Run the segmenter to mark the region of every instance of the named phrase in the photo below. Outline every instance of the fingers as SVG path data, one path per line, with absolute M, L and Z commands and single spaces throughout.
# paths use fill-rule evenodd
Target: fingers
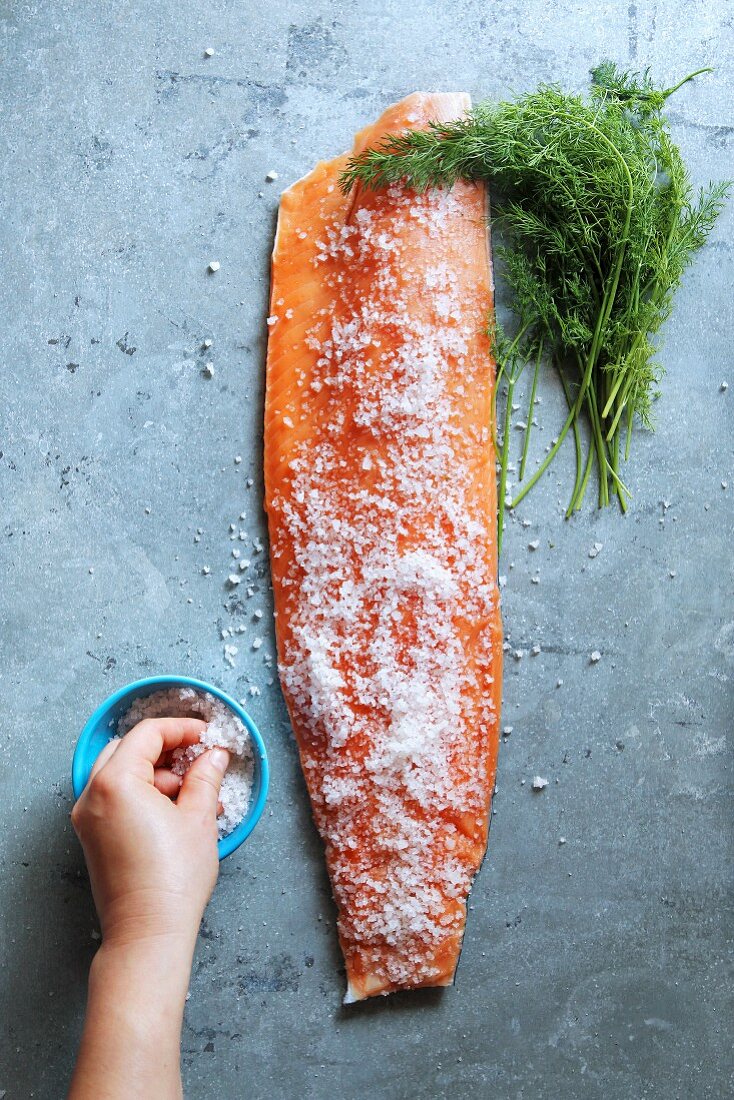
M 170 798 L 174 798 L 178 795 L 181 785 L 181 777 L 175 774 L 165 767 L 156 767 L 154 771 L 154 785 L 158 791 Z
M 163 753 L 182 745 L 187 746 L 198 742 L 202 733 L 206 727 L 206 723 L 198 719 L 183 717 L 145 719 L 128 732 L 120 743 L 120 747 L 115 754 L 115 770 L 124 769 L 140 776 L 150 782 L 154 780 L 154 767 Z
M 108 742 L 101 751 L 94 763 L 90 773 L 88 783 L 92 780 L 105 765 L 117 750 L 122 742 L 117 738 Z
M 221 784 L 229 762 L 229 752 L 220 748 L 214 748 L 197 757 L 184 777 L 177 801 L 177 805 L 186 811 L 200 812 L 204 815 L 211 815 L 212 820 L 216 817 Z

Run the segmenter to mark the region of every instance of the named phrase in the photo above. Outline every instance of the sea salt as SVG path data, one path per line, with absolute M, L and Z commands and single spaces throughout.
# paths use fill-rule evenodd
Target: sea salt
M 124 736 L 143 719 L 167 717 L 198 717 L 207 723 L 198 743 L 188 747 L 175 749 L 172 755 L 171 771 L 182 780 L 194 760 L 208 748 L 221 747 L 230 751 L 231 759 L 218 796 L 223 809 L 216 822 L 220 838 L 231 832 L 245 816 L 249 805 L 253 775 L 253 751 L 248 731 L 234 712 L 221 700 L 209 693 L 183 687 L 162 690 L 136 700 L 120 719 L 117 728 L 118 736 Z

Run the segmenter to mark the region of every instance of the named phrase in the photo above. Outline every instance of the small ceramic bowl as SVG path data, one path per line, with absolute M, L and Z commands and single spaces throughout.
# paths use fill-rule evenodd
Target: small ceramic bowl
M 237 702 L 213 685 L 189 677 L 171 675 L 154 677 L 134 682 L 118 690 L 96 709 L 83 728 L 75 749 L 72 766 L 72 782 L 75 799 L 79 797 L 87 783 L 94 762 L 106 744 L 115 736 L 118 720 L 130 707 L 134 699 L 147 696 L 157 691 L 180 687 L 189 687 L 201 692 L 208 692 L 224 702 L 244 724 L 250 735 L 253 749 L 253 778 L 250 802 L 246 815 L 233 831 L 217 841 L 220 860 L 237 849 L 251 833 L 263 812 L 269 784 L 269 769 L 266 751 L 261 735 L 251 718 Z

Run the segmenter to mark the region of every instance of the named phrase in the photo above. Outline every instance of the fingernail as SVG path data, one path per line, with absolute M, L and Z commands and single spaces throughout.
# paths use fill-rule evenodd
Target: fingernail
M 222 773 L 226 771 L 229 763 L 230 755 L 227 750 L 220 748 L 214 748 L 210 754 L 210 759 L 213 767 Z

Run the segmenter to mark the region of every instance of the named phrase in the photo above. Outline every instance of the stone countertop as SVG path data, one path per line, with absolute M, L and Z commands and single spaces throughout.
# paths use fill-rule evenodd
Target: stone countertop
M 733 39 L 727 2 L 530 0 L 355 4 L 289 0 L 254 6 L 231 0 L 33 4 L 19 0 L 0 22 L 4 279 L 0 291 L 6 350 L 0 378 L 0 744 L 0 1094 L 11 1100 L 61 1097 L 72 1065 L 97 929 L 80 853 L 69 826 L 71 753 L 81 724 L 101 699 L 128 680 L 171 670 L 197 675 L 244 699 L 267 739 L 273 774 L 268 810 L 249 843 L 225 863 L 199 942 L 183 1036 L 184 1079 L 189 1100 L 217 1097 L 413 1100 L 473 1093 L 498 1098 L 716 1098 L 731 1094 L 731 991 L 724 965 L 731 934 L 731 750 L 734 607 L 732 603 L 732 206 L 686 279 L 665 334 L 665 379 L 655 435 L 637 431 L 628 475 L 634 498 L 627 517 L 588 506 L 571 524 L 563 520 L 572 460 L 570 449 L 510 522 L 503 556 L 505 628 L 514 648 L 542 651 L 506 665 L 503 741 L 489 853 L 472 895 L 467 936 L 455 990 L 393 997 L 345 1011 L 333 906 L 275 673 L 266 555 L 257 553 L 254 595 L 245 602 L 227 593 L 232 523 L 250 539 L 264 536 L 260 458 L 268 262 L 280 188 L 351 143 L 353 132 L 412 89 L 467 89 L 476 97 L 500 96 L 557 80 L 582 90 L 590 66 L 606 55 L 670 83 L 703 64 L 717 67 L 671 101 L 671 119 L 696 184 L 734 175 L 731 120 Z M 225 663 L 221 629 L 244 623 L 235 669 Z M 546 376 L 540 389 L 551 421 L 560 395 Z M 536 773 L 550 780 L 541 793 L 530 790 Z

